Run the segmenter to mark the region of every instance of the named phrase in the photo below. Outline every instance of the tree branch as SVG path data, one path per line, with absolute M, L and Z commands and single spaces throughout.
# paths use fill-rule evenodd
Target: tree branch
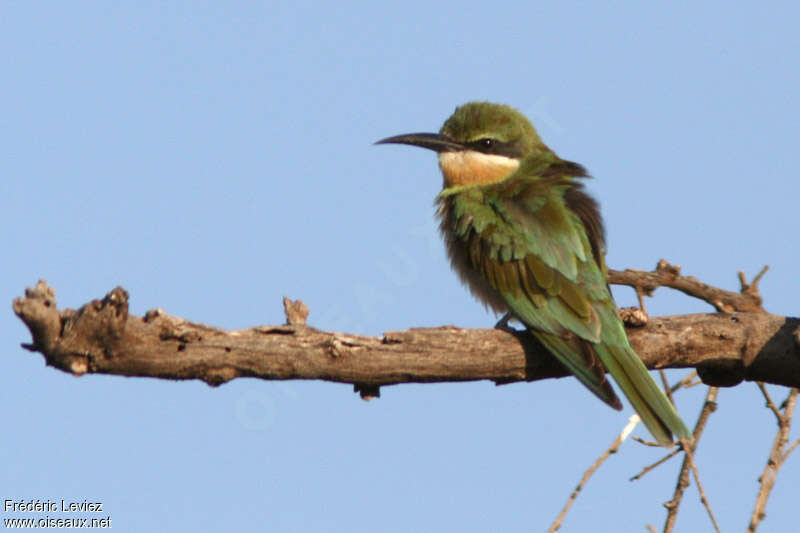
M 119 287 L 76 310 L 57 310 L 54 290 L 42 281 L 13 302 L 13 309 L 31 331 L 33 342 L 23 347 L 43 354 L 47 364 L 74 374 L 96 373 L 176 379 L 200 379 L 214 386 L 238 377 L 258 377 L 264 379 L 315 379 L 354 384 L 369 397 L 375 396 L 379 386 L 402 383 L 489 380 L 502 383 L 566 376 L 564 369 L 526 332 L 511 333 L 490 329 L 465 330 L 451 326 L 390 332 L 374 337 L 322 331 L 299 323 L 305 311 L 297 302 L 291 303 L 293 324 L 228 331 L 173 317 L 160 310 L 148 311 L 143 318 L 128 314 L 128 292 Z M 649 368 L 696 367 L 703 381 L 712 385 L 731 386 L 746 380 L 800 387 L 800 348 L 796 333 L 800 320 L 763 313 L 701 314 L 653 318 L 643 327 L 627 329 L 631 344 Z
M 690 453 L 685 454 L 684 460 L 679 474 L 672 500 L 664 503 L 664 507 L 668 510 L 663 531 L 665 533 L 671 533 L 674 529 L 677 518 L 677 513 L 684 494 L 689 485 L 689 474 L 693 460 L 692 458 L 701 438 L 704 429 L 709 417 L 716 410 L 717 404 L 718 387 L 709 387 L 703 407 L 694 428 L 692 442 L 686 439 L 682 439 L 681 444 L 682 448 Z M 714 521 L 716 528 L 716 521 Z
M 748 533 L 755 532 L 759 525 L 766 515 L 766 504 L 775 483 L 778 473 L 799 441 L 795 441 L 787 450 L 792 420 L 797 402 L 798 388 L 792 388 L 787 398 L 782 405 L 783 413 L 775 405 L 763 384 L 757 384 L 765 398 L 768 407 L 776 417 L 778 428 L 771 450 L 763 472 L 759 479 L 760 486 L 755 505 L 748 528 Z
M 743 272 L 739 272 L 740 288 L 740 294 L 717 288 L 703 283 L 691 276 L 680 276 L 680 265 L 672 265 L 662 258 L 657 264 L 655 270 L 651 272 L 629 269 L 623 271 L 609 270 L 608 279 L 610 284 L 626 285 L 635 288 L 639 297 L 640 305 L 643 309 L 641 293 L 651 296 L 656 289 L 661 286 L 673 288 L 693 297 L 703 300 L 713 306 L 720 312 L 762 312 L 762 299 L 758 290 L 758 283 L 768 269 L 767 265 L 756 275 L 751 283 L 747 283 Z
M 583 475 L 577 486 L 573 491 L 568 500 L 555 520 L 548 530 L 548 533 L 554 533 L 560 528 L 564 519 L 570 508 L 591 477 L 608 458 L 613 454 L 617 453 L 622 444 L 632 432 L 640 420 L 639 414 L 634 414 L 629 417 L 629 421 L 612 443 L 588 469 Z

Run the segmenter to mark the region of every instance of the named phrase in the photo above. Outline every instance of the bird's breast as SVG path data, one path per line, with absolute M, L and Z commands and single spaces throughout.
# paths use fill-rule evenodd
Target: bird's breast
M 467 286 L 473 296 L 488 308 L 497 313 L 504 313 L 508 311 L 507 305 L 502 296 L 471 263 L 468 246 L 466 242 L 455 233 L 454 228 L 457 223 L 453 210 L 453 197 L 441 198 L 437 215 L 440 219 L 440 229 L 445 242 L 448 257 L 454 270 L 458 275 L 463 284 Z

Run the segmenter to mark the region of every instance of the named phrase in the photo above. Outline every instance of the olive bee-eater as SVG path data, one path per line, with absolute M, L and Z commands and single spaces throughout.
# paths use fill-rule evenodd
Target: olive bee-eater
M 443 189 L 436 199 L 441 230 L 452 266 L 475 297 L 491 309 L 522 322 L 538 341 L 590 390 L 610 406 L 620 411 L 622 405 L 605 375 L 608 370 L 658 443 L 671 444 L 673 435 L 690 439 L 692 435 L 629 343 L 606 280 L 604 225 L 596 201 L 584 191 L 582 180 L 589 175 L 581 165 L 561 159 L 543 143 L 528 118 L 509 106 L 473 101 L 457 108 L 437 133 L 415 133 L 390 137 L 377 142 L 414 145 L 436 151 L 443 178 Z

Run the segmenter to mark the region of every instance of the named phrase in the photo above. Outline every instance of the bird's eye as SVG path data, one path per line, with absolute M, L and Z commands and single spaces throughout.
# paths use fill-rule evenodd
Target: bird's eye
M 491 138 L 484 138 L 479 141 L 479 144 L 484 148 L 492 148 L 495 144 L 495 140 Z

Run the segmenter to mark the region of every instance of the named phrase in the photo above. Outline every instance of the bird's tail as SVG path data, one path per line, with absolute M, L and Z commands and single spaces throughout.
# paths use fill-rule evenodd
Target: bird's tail
M 679 438 L 692 438 L 692 433 L 683 422 L 673 405 L 653 379 L 639 357 L 629 345 L 599 343 L 591 346 L 612 375 L 650 432 L 660 444 L 671 444 L 673 434 Z
M 573 374 L 592 392 L 602 400 L 617 410 L 623 407 L 605 376 L 606 369 L 610 372 L 652 435 L 660 444 L 667 445 L 673 443 L 672 436 L 691 438 L 692 434 L 683 422 L 672 404 L 651 376 L 639 357 L 628 344 L 614 344 L 607 342 L 593 343 L 575 337 L 568 339 L 542 332 L 530 330 L 545 347 Z
M 585 386 L 600 399 L 616 410 L 622 410 L 622 404 L 613 389 L 606 377 L 606 369 L 589 343 L 577 338 L 567 339 L 551 334 L 531 329 L 531 333 L 540 341 L 542 345 L 556 357 L 567 370 L 578 378 L 581 382 Z

